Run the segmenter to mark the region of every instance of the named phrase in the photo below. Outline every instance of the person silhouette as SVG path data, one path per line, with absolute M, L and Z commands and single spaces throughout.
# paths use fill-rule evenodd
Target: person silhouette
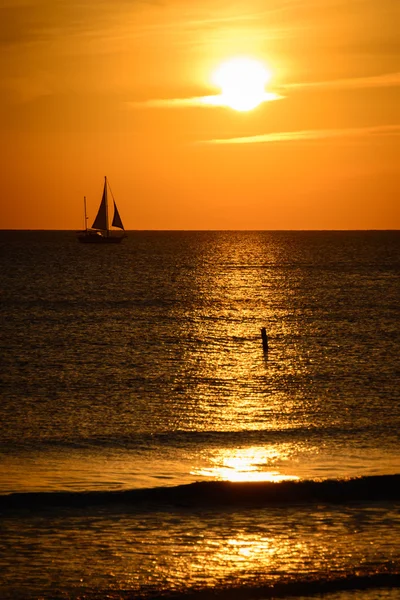
M 266 328 L 262 327 L 264 328 L 261 328 L 261 336 L 262 340 L 263 348 L 264 351 L 268 351 L 269 348 L 268 343 L 268 336 L 266 332 Z

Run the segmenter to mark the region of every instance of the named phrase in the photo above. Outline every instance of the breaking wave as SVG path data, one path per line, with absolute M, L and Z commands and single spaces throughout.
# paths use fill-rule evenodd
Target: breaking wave
M 50 507 L 76 507 L 118 505 L 126 505 L 158 510 L 164 506 L 168 506 L 202 508 L 235 507 L 280 505 L 285 506 L 316 503 L 339 504 L 355 502 L 395 501 L 400 500 L 400 473 L 395 475 L 369 476 L 347 479 L 310 480 L 271 482 L 251 482 L 205 481 L 175 486 L 125 490 L 121 491 L 47 492 L 14 493 L 0 496 L 0 510 L 19 509 L 38 509 Z

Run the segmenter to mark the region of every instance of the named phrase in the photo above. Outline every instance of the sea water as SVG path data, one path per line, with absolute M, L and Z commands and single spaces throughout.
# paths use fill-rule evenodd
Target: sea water
M 7 599 L 243 598 L 314 597 L 316 593 L 333 600 L 400 597 L 400 385 L 400 232 L 131 232 L 120 246 L 79 245 L 73 232 L 4 231 L 0 233 L 0 297 L 2 308 L 0 435 L 0 598 Z M 263 351 L 260 328 L 268 330 L 269 350 Z

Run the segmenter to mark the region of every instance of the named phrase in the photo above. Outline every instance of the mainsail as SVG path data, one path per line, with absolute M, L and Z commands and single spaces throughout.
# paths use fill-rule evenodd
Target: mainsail
M 102 198 L 97 215 L 93 223 L 92 228 L 93 229 L 108 230 L 108 216 L 107 193 L 107 182 L 105 177 L 103 193 Z

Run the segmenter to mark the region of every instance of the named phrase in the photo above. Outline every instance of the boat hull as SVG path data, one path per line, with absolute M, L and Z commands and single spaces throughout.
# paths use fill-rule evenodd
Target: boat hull
M 78 236 L 78 240 L 80 243 L 99 244 L 119 244 L 125 236 L 109 235 L 111 236 L 104 236 L 100 234 L 85 234 L 85 233 Z

